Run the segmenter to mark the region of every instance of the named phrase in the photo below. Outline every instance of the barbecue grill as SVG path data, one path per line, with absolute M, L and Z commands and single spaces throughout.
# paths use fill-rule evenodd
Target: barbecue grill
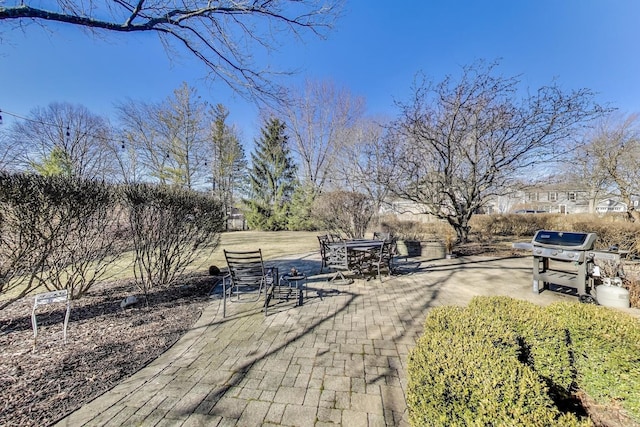
M 620 263 L 620 257 L 618 253 L 610 251 L 594 250 L 594 246 L 597 239 L 597 233 L 572 232 L 544 230 L 538 230 L 530 243 L 517 243 L 512 246 L 517 249 L 531 250 L 533 257 L 533 278 L 532 285 L 534 294 L 550 288 L 551 284 L 575 289 L 578 296 L 583 300 L 595 297 L 594 287 L 593 270 L 596 260 L 606 260 Z

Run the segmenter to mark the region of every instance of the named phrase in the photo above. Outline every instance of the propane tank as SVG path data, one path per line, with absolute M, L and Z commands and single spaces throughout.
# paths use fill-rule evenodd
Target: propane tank
M 621 286 L 609 285 L 604 284 L 596 287 L 597 300 L 600 305 L 608 307 L 619 308 L 628 308 L 630 304 L 629 291 Z

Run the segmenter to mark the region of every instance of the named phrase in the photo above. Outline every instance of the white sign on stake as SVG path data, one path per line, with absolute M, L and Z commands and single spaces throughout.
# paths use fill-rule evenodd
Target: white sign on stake
M 65 345 L 67 340 L 67 327 L 70 314 L 70 302 L 68 292 L 65 288 L 64 290 L 60 290 L 46 293 L 38 294 L 35 297 L 32 313 L 32 325 L 34 333 L 34 348 L 36 344 L 38 328 L 37 329 L 36 308 L 40 306 L 56 303 L 66 303 L 66 311 L 63 328 L 63 335 Z

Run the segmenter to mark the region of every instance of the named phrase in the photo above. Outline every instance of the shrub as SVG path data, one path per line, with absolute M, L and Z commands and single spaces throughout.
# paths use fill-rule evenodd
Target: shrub
M 599 306 L 586 304 L 557 303 L 549 307 L 547 312 L 567 328 L 571 339 L 575 367 L 578 373 L 577 386 L 601 404 L 606 405 L 614 402 L 624 408 L 636 421 L 640 422 L 640 321 L 626 314 Z
M 339 234 L 343 234 L 350 238 L 363 238 L 375 213 L 374 205 L 371 199 L 367 196 L 361 193 L 345 191 L 333 191 L 322 194 L 315 199 L 312 210 L 313 214 L 313 219 L 319 223 L 325 229 Z
M 122 197 L 128 211 L 128 217 L 134 248 L 134 274 L 138 285 L 145 294 L 152 288 L 159 285 L 170 285 L 185 269 L 190 263 L 204 252 L 211 252 L 216 248 L 219 241 L 219 233 L 223 228 L 224 216 L 219 202 L 207 196 L 175 187 L 159 186 L 143 184 L 134 184 L 122 187 Z
M 615 402 L 623 407 L 634 420 L 640 420 L 639 395 L 640 368 L 638 362 L 640 339 L 640 325 L 637 320 L 605 308 L 589 305 L 563 303 L 544 308 L 505 297 L 477 297 L 466 307 L 445 307 L 433 309 L 425 322 L 425 330 L 409 357 L 409 380 L 407 398 L 411 424 L 416 425 L 589 425 L 590 421 L 563 410 L 578 388 L 603 405 Z
M 0 224 L 0 256 L 1 260 L 0 289 L 4 292 L 15 290 L 8 302 L 25 295 L 40 285 L 49 290 L 68 289 L 72 298 L 78 298 L 87 292 L 93 284 L 105 277 L 109 266 L 118 256 L 116 233 L 118 229 L 118 216 L 115 209 L 116 201 L 111 187 L 104 183 L 60 175 L 43 177 L 39 175 L 3 173 L 0 177 L 0 205 L 2 212 Z
M 496 316 L 492 309 L 482 310 L 478 300 L 472 309 L 453 308 L 447 307 L 432 310 L 425 324 L 425 331 L 409 358 L 409 369 L 408 402 L 410 410 L 410 420 L 413 425 L 578 425 L 577 418 L 569 416 L 564 416 L 553 407 L 546 383 L 530 363 L 523 363 L 522 358 L 528 360 L 521 337 L 510 327 L 506 317 Z
M 639 254 L 640 244 L 640 225 L 635 223 L 620 221 L 610 221 L 607 217 L 601 218 L 591 216 L 589 217 L 576 217 L 575 220 L 567 224 L 568 231 L 583 231 L 594 232 L 599 236 L 596 244 L 598 249 L 607 249 L 613 246 L 617 246 L 621 250 L 626 250 L 630 251 L 632 256 Z
M 472 218 L 471 223 L 472 231 L 484 240 L 490 240 L 492 236 L 513 236 L 518 237 L 529 236 L 533 236 L 537 230 L 544 229 L 553 229 L 555 219 L 557 215 L 549 214 L 502 214 L 498 215 L 476 215 Z
M 426 222 L 407 220 L 400 220 L 394 216 L 388 216 L 380 219 L 380 226 L 382 230 L 401 240 L 408 240 L 427 241 L 440 240 L 444 241 L 445 236 L 453 230 L 451 226 L 445 222 L 439 221 Z M 455 237 L 455 232 L 452 233 Z
M 624 221 L 615 216 L 607 216 L 601 217 L 596 215 L 586 214 L 563 215 L 559 214 L 505 214 L 503 215 L 475 215 L 471 221 L 472 231 L 479 240 L 486 242 L 491 242 L 495 236 L 511 236 L 519 238 L 526 237 L 532 238 L 536 231 L 543 229 L 553 229 L 566 231 L 587 232 L 595 232 L 599 236 L 595 246 L 600 249 L 606 249 L 615 245 L 621 250 L 630 251 L 630 256 L 640 256 L 640 224 Z

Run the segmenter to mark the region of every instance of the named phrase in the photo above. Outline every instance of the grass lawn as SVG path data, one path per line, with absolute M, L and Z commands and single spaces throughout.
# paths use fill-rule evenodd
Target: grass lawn
M 311 252 L 319 250 L 317 235 L 322 232 L 297 232 L 287 231 L 271 232 L 249 231 L 222 232 L 219 244 L 212 254 L 208 253 L 194 260 L 185 272 L 208 271 L 210 265 L 215 265 L 222 269 L 226 266 L 223 249 L 238 251 L 262 249 L 263 257 L 267 260 L 282 258 L 291 255 Z M 111 267 L 109 272 L 105 275 L 105 280 L 120 280 L 133 278 L 133 252 L 127 252 L 122 255 Z M 0 296 L 0 301 L 17 294 L 17 290 Z M 33 290 L 31 294 L 47 291 L 40 288 Z
M 188 271 L 207 270 L 211 264 L 222 268 L 226 266 L 223 250 L 246 251 L 261 249 L 265 260 L 279 259 L 291 255 L 300 254 L 319 250 L 319 244 L 316 236 L 321 232 L 296 232 L 286 231 L 270 232 L 250 231 L 222 232 L 220 243 L 211 255 L 198 258 L 191 265 Z M 130 273 L 128 277 L 133 277 Z

